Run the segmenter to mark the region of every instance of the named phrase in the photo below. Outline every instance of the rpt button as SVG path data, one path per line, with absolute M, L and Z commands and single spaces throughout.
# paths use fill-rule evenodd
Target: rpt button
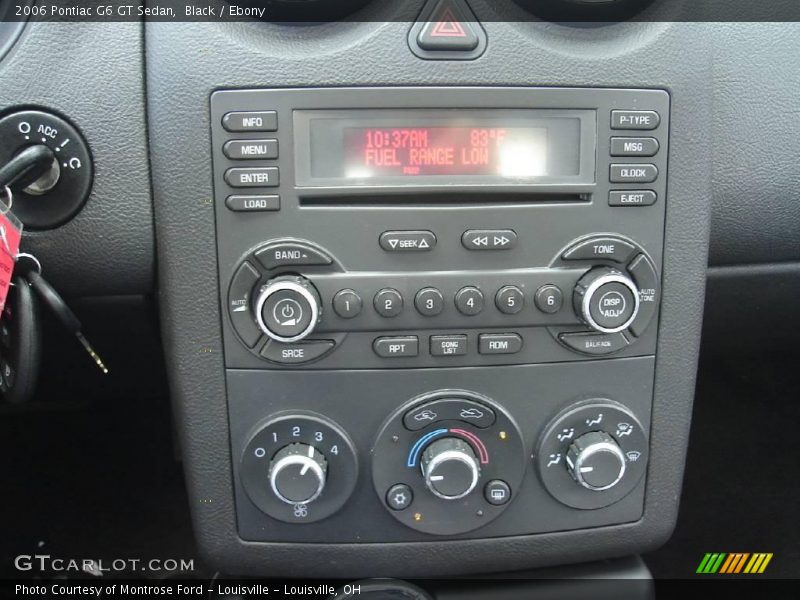
M 414 357 L 418 355 L 418 338 L 415 336 L 406 336 L 402 337 L 384 337 L 378 338 L 374 341 L 373 346 L 375 353 L 384 358 L 407 357 Z

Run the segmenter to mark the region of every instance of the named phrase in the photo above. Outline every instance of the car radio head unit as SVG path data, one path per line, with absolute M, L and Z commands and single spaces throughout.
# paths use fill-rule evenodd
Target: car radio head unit
M 661 297 L 669 135 L 669 95 L 660 89 L 406 88 L 219 90 L 210 97 L 219 280 L 238 535 L 249 542 L 401 542 L 515 536 L 636 522 L 643 514 Z
M 301 187 L 406 186 L 447 186 L 456 183 L 471 185 L 520 185 L 564 183 L 593 183 L 595 178 L 596 113 L 590 110 L 522 109 L 417 109 L 339 110 L 296 110 L 293 115 L 295 138 L 297 186 Z

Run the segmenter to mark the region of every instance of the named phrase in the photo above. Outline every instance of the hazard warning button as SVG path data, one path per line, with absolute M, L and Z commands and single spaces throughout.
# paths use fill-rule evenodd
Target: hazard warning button
M 424 58 L 472 58 L 480 54 L 485 47 L 485 34 L 464 0 L 431 0 L 421 14 L 420 19 L 412 30 L 413 38 L 409 40 L 416 53 Z

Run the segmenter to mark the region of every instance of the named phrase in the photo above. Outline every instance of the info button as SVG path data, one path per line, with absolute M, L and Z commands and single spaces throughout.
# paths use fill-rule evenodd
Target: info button
M 422 231 L 387 231 L 381 234 L 379 239 L 379 243 L 382 249 L 388 252 L 421 252 L 430 251 L 436 244 L 437 240 L 435 235 L 430 231 L 420 230 Z

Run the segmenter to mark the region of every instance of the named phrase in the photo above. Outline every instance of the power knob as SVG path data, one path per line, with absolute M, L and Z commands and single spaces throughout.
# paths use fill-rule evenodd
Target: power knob
M 618 270 L 608 267 L 596 267 L 587 272 L 577 283 L 573 296 L 574 309 L 579 318 L 594 329 L 603 333 L 615 333 L 628 328 L 638 314 L 640 298 L 637 287 L 630 277 Z
M 445 500 L 455 500 L 465 497 L 476 487 L 480 474 L 480 469 L 478 461 L 472 448 L 465 442 L 457 438 L 443 438 L 430 444 L 422 455 L 421 468 L 426 487 L 436 496 Z
M 314 447 L 306 444 L 297 443 L 286 446 L 278 451 L 271 461 L 269 473 L 269 481 L 272 491 L 278 499 L 289 504 L 306 504 L 315 500 L 324 490 L 327 472 L 327 462 L 324 456 Z
M 321 316 L 321 301 L 318 293 L 312 284 L 301 276 L 283 276 L 269 280 L 259 291 L 255 305 L 255 315 L 259 328 L 269 337 L 280 342 L 292 342 L 304 339 L 313 331 Z
M 623 477 L 626 467 L 626 459 L 618 444 L 608 433 L 601 431 L 593 431 L 578 437 L 570 446 L 566 456 L 567 469 L 576 482 L 588 489 L 595 491 L 601 491 L 609 489 L 618 483 Z

